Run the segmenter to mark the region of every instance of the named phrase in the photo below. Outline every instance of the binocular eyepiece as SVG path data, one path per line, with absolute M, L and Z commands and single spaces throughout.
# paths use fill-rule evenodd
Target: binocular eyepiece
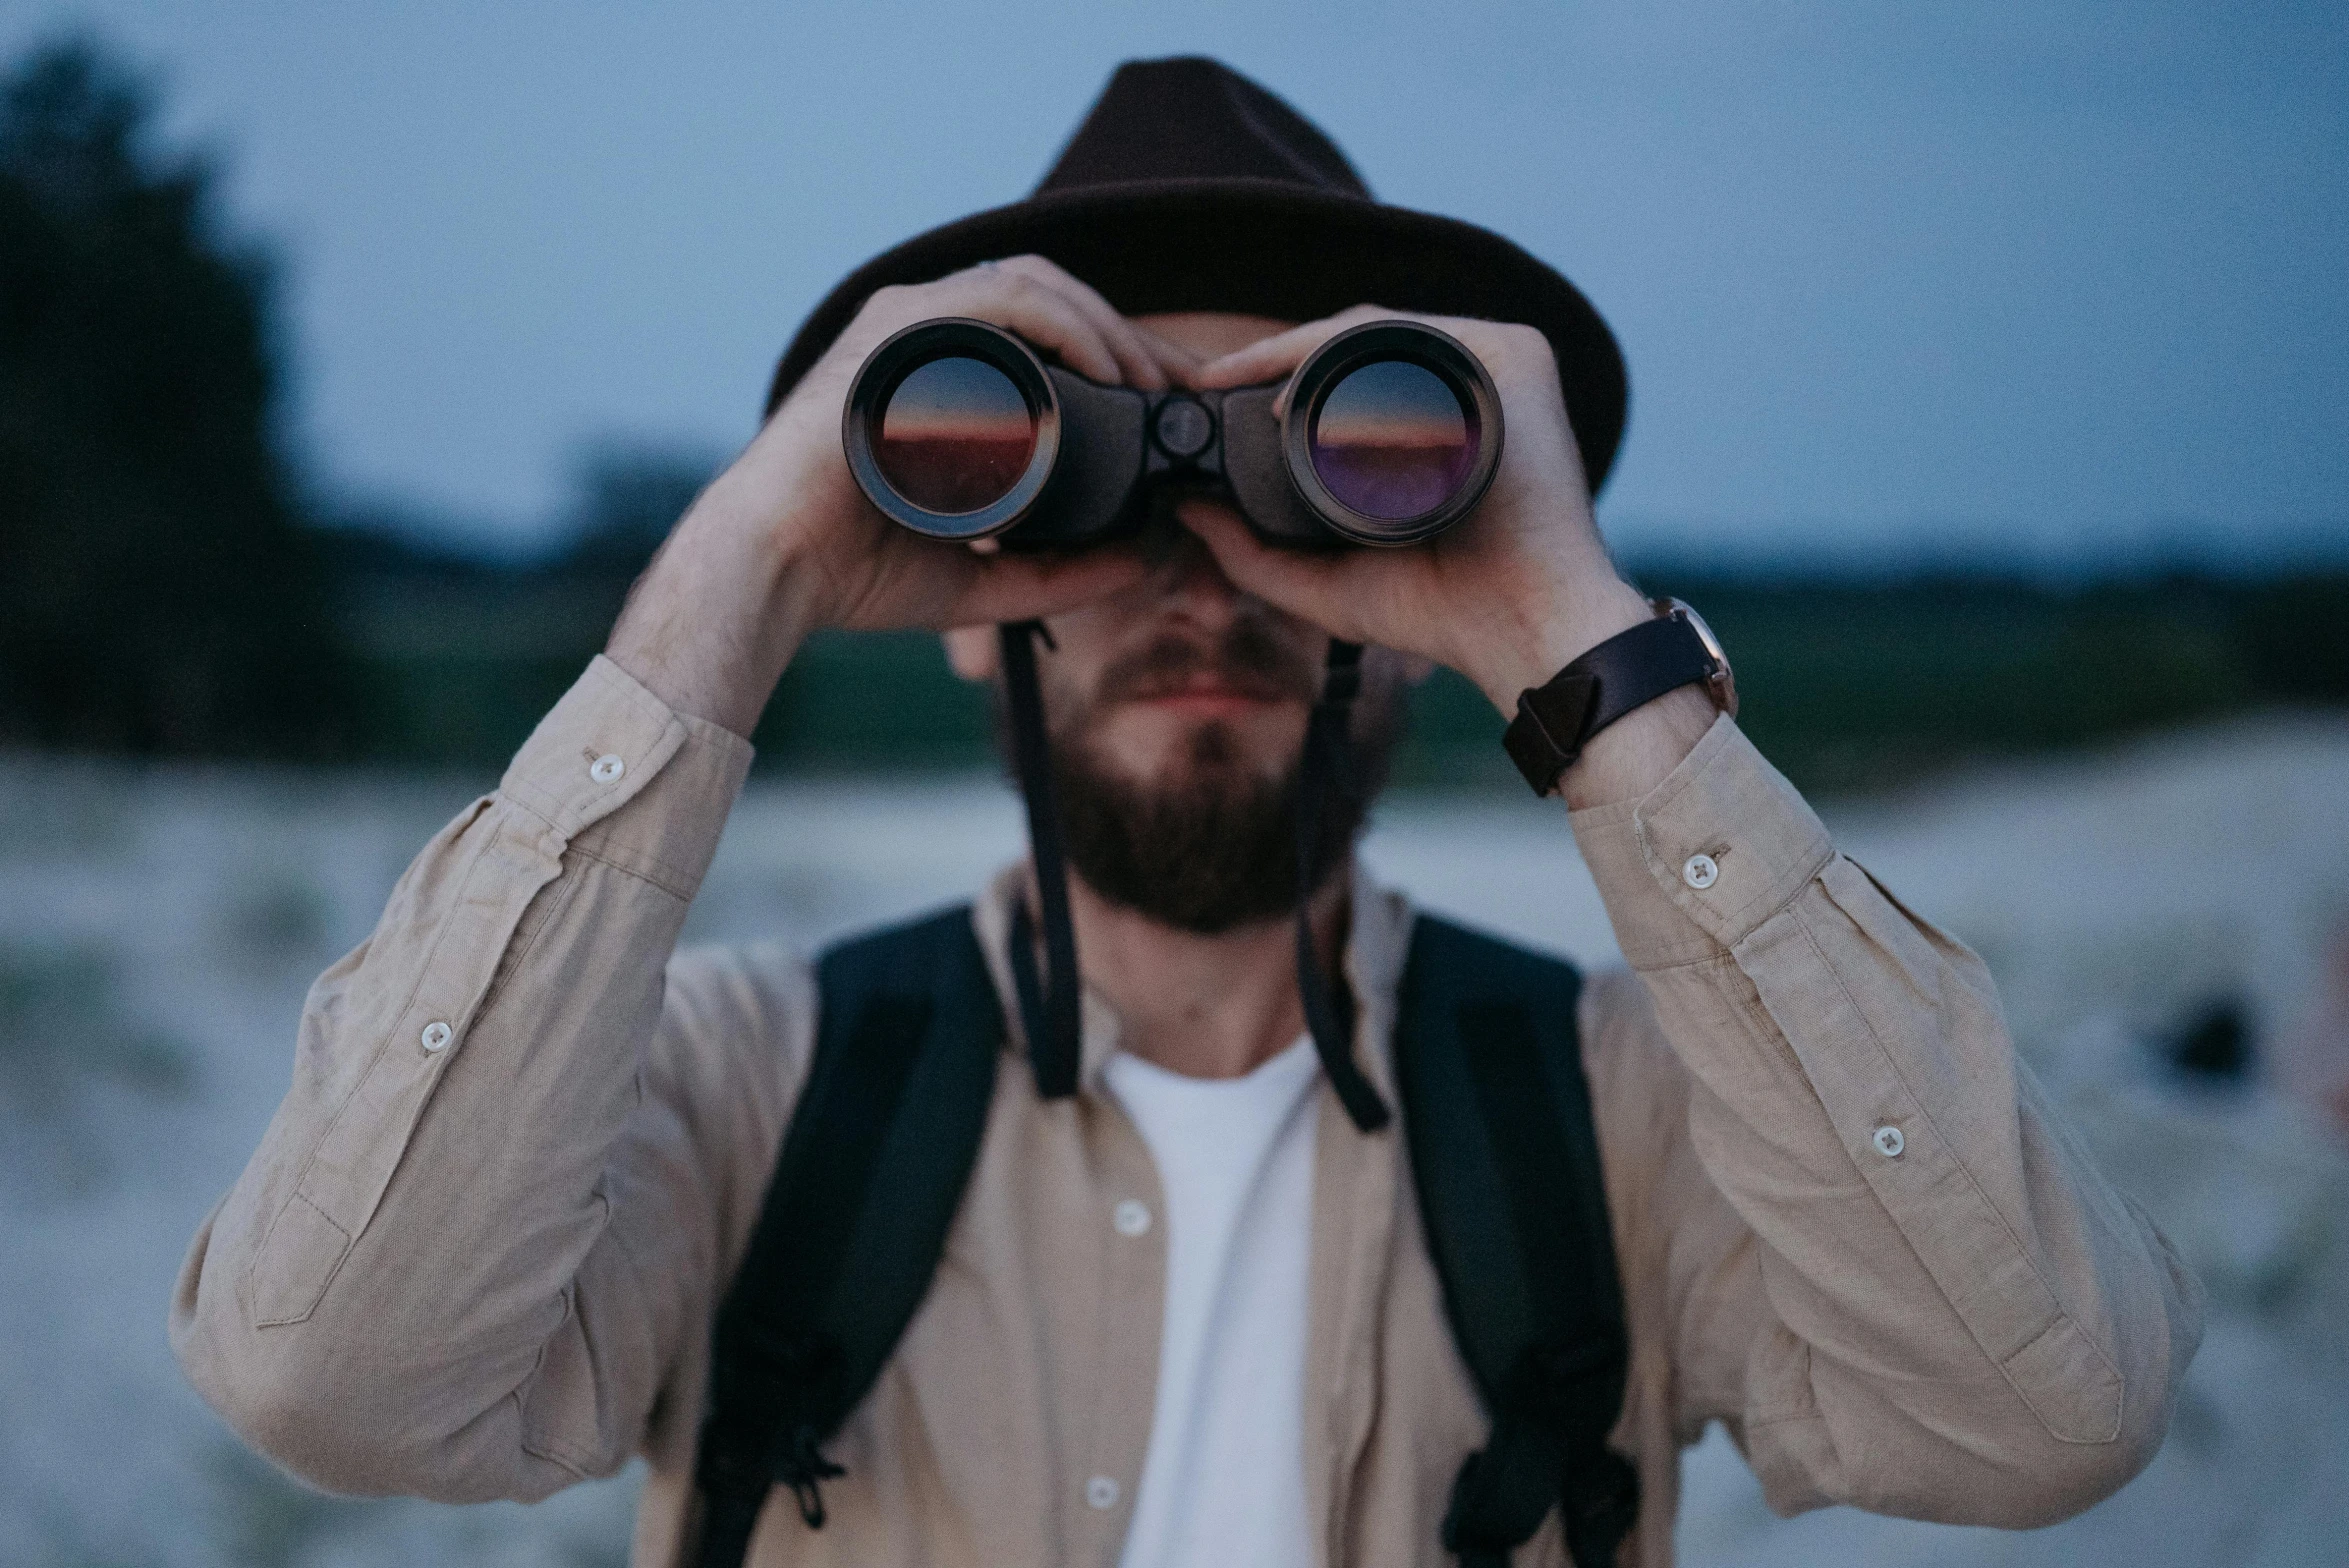
M 1298 367 L 1284 412 L 1273 415 L 1282 382 L 1218 391 L 1144 391 L 1100 384 L 1043 360 L 1017 336 L 980 320 L 945 317 L 908 326 L 876 348 L 861 367 L 844 409 L 842 438 L 851 473 L 872 503 L 898 524 L 932 537 L 959 541 L 1001 535 L 1006 547 L 1071 547 L 1119 537 L 1144 526 L 1149 492 L 1169 484 L 1231 500 L 1259 537 L 1281 544 L 1403 546 L 1430 539 L 1474 510 L 1497 469 L 1503 437 L 1500 399 L 1485 368 L 1463 344 L 1436 329 L 1405 321 L 1372 322 L 1337 334 Z

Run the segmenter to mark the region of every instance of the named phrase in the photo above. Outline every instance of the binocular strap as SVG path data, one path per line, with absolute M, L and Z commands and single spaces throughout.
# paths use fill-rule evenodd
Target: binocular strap
M 1308 716 L 1297 791 L 1295 852 L 1297 887 L 1295 939 L 1298 993 L 1321 1064 L 1350 1119 L 1363 1133 L 1379 1130 L 1391 1119 L 1389 1109 L 1356 1063 L 1352 1046 L 1356 1009 L 1341 957 L 1326 978 L 1318 957 L 1311 925 L 1311 898 L 1316 891 L 1314 863 L 1323 810 L 1335 792 L 1356 793 L 1362 786 L 1352 764 L 1350 728 L 1352 706 L 1360 686 L 1361 645 L 1333 638 L 1329 645 L 1323 691 Z
M 1014 905 L 1010 935 L 1010 965 L 1038 1092 L 1045 1099 L 1074 1094 L 1080 1057 L 1081 994 L 1056 793 L 1044 724 L 1034 642 L 1052 643 L 1041 620 L 1000 625 L 999 639 L 1012 735 L 1013 763 L 1025 802 L 1041 917 L 1045 969 L 1038 975 L 1034 927 L 1024 898 Z M 1322 691 L 1307 720 L 1295 810 L 1297 894 L 1295 944 L 1300 1002 L 1321 1063 L 1350 1119 L 1365 1133 L 1386 1126 L 1391 1112 L 1355 1061 L 1352 1044 L 1356 1009 L 1340 963 L 1333 978 L 1324 978 L 1309 919 L 1317 841 L 1330 792 L 1360 789 L 1351 764 L 1350 718 L 1360 683 L 1361 645 L 1332 639 Z
M 1039 619 L 1000 625 L 998 632 L 1012 734 L 1014 767 L 1025 805 L 1043 929 L 1046 971 L 1040 984 L 1026 899 L 1015 900 L 1008 952 L 1023 1026 L 1039 1096 L 1050 1100 L 1075 1093 L 1080 1056 L 1081 996 L 1055 785 L 1050 764 L 1034 650 L 1037 638 L 1051 648 L 1050 634 Z

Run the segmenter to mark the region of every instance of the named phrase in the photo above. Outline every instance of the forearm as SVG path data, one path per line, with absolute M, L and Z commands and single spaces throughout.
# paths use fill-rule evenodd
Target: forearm
M 633 587 L 607 644 L 606 655 L 671 707 L 715 723 L 747 739 L 784 669 L 818 619 L 819 569 L 800 545 L 805 530 L 791 517 L 790 502 L 804 487 L 787 469 L 787 455 L 757 444 L 701 494 Z
M 1990 979 L 1971 952 L 1908 914 L 1833 846 L 1798 798 L 1724 721 L 1647 796 L 1575 814 L 1576 832 L 1661 1029 L 1692 1080 L 1688 1135 L 1708 1180 L 1756 1239 L 1759 1339 L 1732 1347 L 1680 1346 L 1682 1358 L 1742 1357 L 1740 1423 L 1774 1504 L 1787 1509 L 1833 1500 L 1926 1517 L 2012 1525 L 2042 1523 L 2087 1505 L 2133 1474 L 2160 1442 L 2172 1391 L 2199 1334 L 2195 1292 L 2155 1232 L 2086 1162 L 2016 1060 Z M 1685 862 L 1702 852 L 1717 872 L 1693 886 Z
M 252 1161 L 192 1248 L 173 1308 L 173 1342 L 193 1382 L 254 1443 L 321 1482 L 349 1490 L 415 1490 L 443 1496 L 533 1495 L 570 1476 L 525 1441 L 532 1389 L 553 1337 L 576 1326 L 583 1276 L 614 1218 L 606 1165 L 637 1100 L 640 1060 L 662 1006 L 664 964 L 749 756 L 741 741 L 671 712 L 608 663 L 597 663 L 538 729 L 499 789 L 444 830 L 408 870 L 371 939 L 317 982 L 302 1019 L 293 1086 Z M 671 1333 L 649 1296 L 616 1307 L 604 1327 L 641 1340 Z M 597 1390 L 615 1411 L 649 1402 L 646 1388 Z

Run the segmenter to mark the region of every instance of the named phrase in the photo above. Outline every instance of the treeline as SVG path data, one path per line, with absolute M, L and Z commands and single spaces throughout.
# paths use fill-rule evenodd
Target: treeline
M 280 377 L 273 350 L 268 270 L 261 256 L 224 238 L 211 206 L 212 172 L 199 161 L 167 157 L 150 145 L 151 101 L 140 84 L 84 45 L 39 49 L 0 84 L 0 740 L 142 752 L 341 753 L 366 743 L 348 701 L 356 676 L 348 644 L 331 622 L 322 564 L 274 440 Z
M 2349 573 L 2244 581 L 2186 576 L 2061 588 L 2015 578 L 1963 575 L 1883 581 L 1758 581 L 1653 562 L 1635 572 L 1644 588 L 1695 602 L 1723 637 L 1738 665 L 1744 727 L 1804 788 L 1847 789 L 1889 783 L 1963 759 L 2085 744 L 2264 707 L 2349 707 Z M 598 647 L 632 574 L 575 567 L 499 571 L 350 539 L 331 557 L 346 624 L 381 699 L 378 744 L 399 754 L 492 765 L 506 755 Z M 962 768 L 990 764 L 990 718 L 983 695 L 952 677 L 932 636 L 904 633 L 819 636 L 792 666 L 756 733 L 761 767 L 807 770 Z M 1414 695 L 1411 733 L 1396 772 L 1404 783 L 1522 788 L 1496 744 L 1502 720 L 1469 682 L 1442 672 Z
M 629 583 L 710 469 L 694 456 L 616 450 L 587 465 L 570 520 L 574 544 L 555 559 L 503 567 L 431 552 L 383 520 L 326 528 L 281 448 L 278 337 L 266 259 L 226 235 L 214 206 L 212 169 L 153 146 L 151 95 L 97 49 L 70 41 L 37 50 L 0 82 L 0 743 L 154 755 L 237 755 L 493 768 L 599 648 Z M 2257 583 L 2180 578 L 2066 590 L 1984 576 L 1882 583 L 1764 582 L 1650 562 L 1646 585 L 1699 603 L 1733 648 L 1752 733 L 1803 784 L 1832 787 L 1876 783 L 1966 755 L 2071 744 L 2272 704 L 2349 704 L 2349 574 Z M 763 766 L 802 769 L 985 766 L 991 725 L 983 697 L 952 679 L 931 637 L 819 637 L 788 673 L 757 734 Z M 1403 780 L 1511 786 L 1493 712 L 1465 682 L 1441 675 L 1418 694 Z
M 1750 579 L 1659 561 L 1634 574 L 1650 593 L 1672 593 L 1700 607 L 1722 638 L 1738 670 L 1742 725 L 1781 768 L 1807 789 L 1851 789 L 1892 783 L 1965 759 L 2087 744 L 2261 708 L 2349 707 L 2349 571 L 2244 581 L 2189 574 L 2063 587 L 1989 574 L 1953 574 L 1884 581 Z M 1490 707 L 1470 691 L 1429 704 L 1422 712 L 1422 759 L 1466 761 L 1479 736 L 1489 739 Z

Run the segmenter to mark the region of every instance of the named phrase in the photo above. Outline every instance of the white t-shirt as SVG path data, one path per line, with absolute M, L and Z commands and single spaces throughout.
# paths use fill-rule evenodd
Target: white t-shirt
M 1302 1444 L 1314 1137 L 1320 1066 L 1309 1037 L 1303 1037 L 1241 1079 L 1188 1078 L 1122 1052 L 1106 1064 L 1107 1082 L 1153 1154 L 1167 1206 L 1167 1290 L 1152 1428 L 1120 1568 L 1304 1568 L 1312 1555 L 1304 1492 Z

